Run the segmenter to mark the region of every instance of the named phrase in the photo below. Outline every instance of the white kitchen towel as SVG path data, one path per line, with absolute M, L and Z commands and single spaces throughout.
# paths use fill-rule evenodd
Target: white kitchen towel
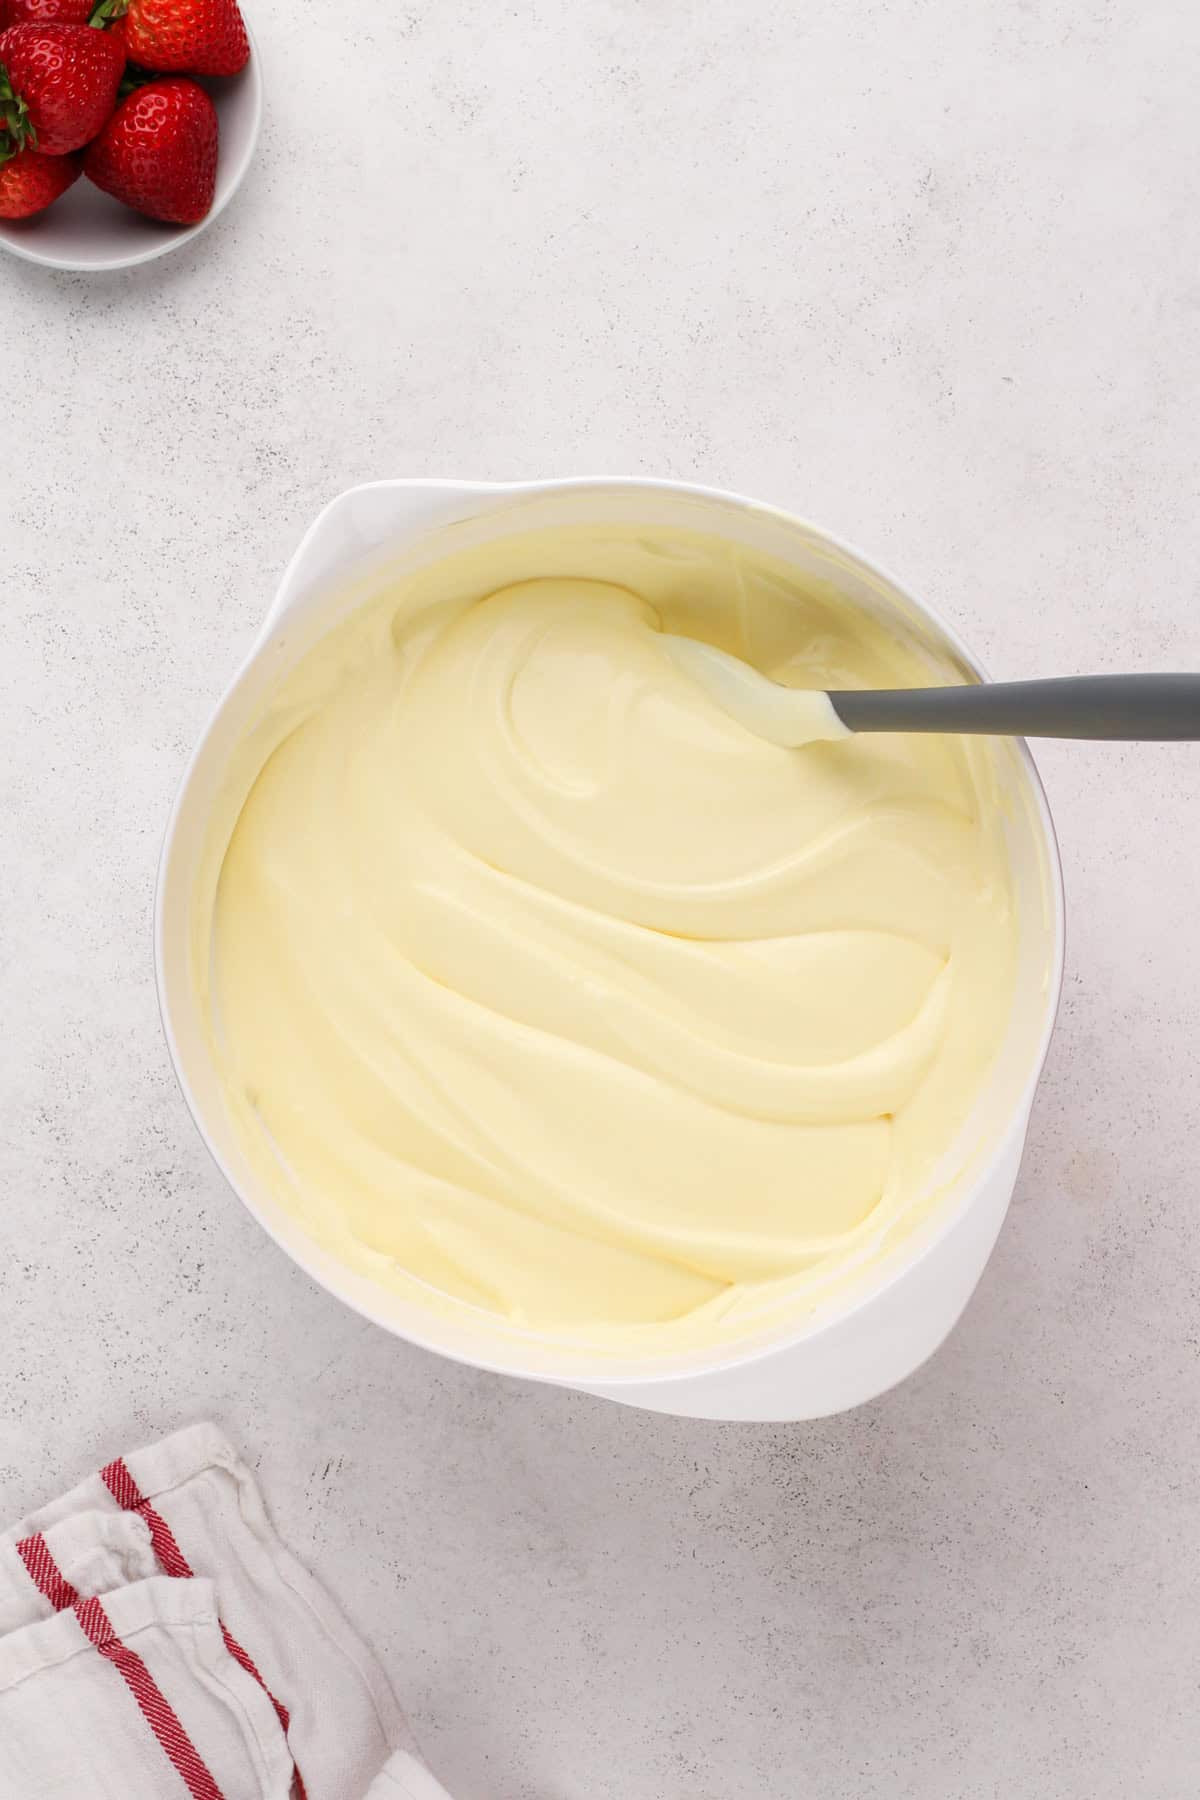
M 81 1599 L 54 1616 L 0 1639 L 0 1795 L 5 1800 L 170 1800 L 290 1800 L 295 1767 L 273 1705 L 260 1684 L 233 1659 L 223 1641 L 212 1582 L 158 1577 L 95 1598 Z
M 107 1751 L 118 1794 L 140 1797 L 141 1789 L 119 1786 L 128 1732 L 141 1728 L 140 1753 L 166 1756 L 187 1786 L 189 1769 L 205 1771 L 192 1794 L 275 1798 L 289 1793 L 291 1774 L 280 1790 L 278 1751 L 295 1767 L 294 1800 L 361 1800 L 393 1751 L 375 1794 L 444 1800 L 444 1792 L 425 1771 L 384 1674 L 324 1591 L 274 1536 L 251 1474 L 215 1426 L 199 1425 L 111 1463 L 67 1495 L 32 1514 L 0 1538 L 0 1617 L 20 1626 L 0 1643 L 0 1743 L 36 1759 L 39 1715 L 49 1725 L 64 1683 L 95 1691 L 96 1710 L 113 1724 Z M 193 1645 L 198 1737 L 222 1739 L 230 1791 L 221 1786 L 192 1734 L 191 1693 L 183 1673 L 185 1640 Z M 108 1793 L 93 1771 L 93 1790 L 64 1785 L 50 1761 L 44 1771 L 46 1794 Z M 42 1787 L 15 1787 L 13 1797 L 41 1800 Z M 135 1652 L 120 1629 L 128 1619 L 140 1638 Z M 169 1754 L 171 1744 L 183 1744 L 183 1766 Z M 246 1680 L 256 1691 L 252 1708 L 244 1702 Z
M 373 1783 L 365 1800 L 449 1800 L 445 1790 L 436 1780 L 425 1765 L 407 1752 L 400 1751 L 392 1758 Z

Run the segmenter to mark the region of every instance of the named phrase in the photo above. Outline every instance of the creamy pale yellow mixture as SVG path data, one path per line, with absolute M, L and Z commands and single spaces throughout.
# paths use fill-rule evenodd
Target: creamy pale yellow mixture
M 1014 973 L 1014 911 L 986 744 L 950 738 L 861 737 L 782 750 L 726 716 L 668 652 L 662 630 L 708 639 L 794 686 L 843 687 L 928 682 L 929 659 L 832 597 L 800 593 L 784 569 L 700 536 L 578 530 L 504 540 L 406 576 L 318 645 L 289 680 L 254 739 L 255 778 L 223 858 L 213 924 L 213 1042 L 245 1141 L 285 1201 L 319 1240 L 384 1283 L 489 1311 L 512 1323 L 613 1347 L 668 1348 L 745 1333 L 769 1306 L 813 1304 L 903 1240 L 931 1205 L 1006 1025 Z

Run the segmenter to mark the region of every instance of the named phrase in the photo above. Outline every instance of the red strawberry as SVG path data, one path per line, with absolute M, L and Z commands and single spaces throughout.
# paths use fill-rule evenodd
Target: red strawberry
M 96 0 L 0 0 L 0 28 L 23 22 L 58 22 L 84 25 L 89 24 Z
M 237 0 L 103 0 L 94 15 L 97 23 L 117 22 L 116 29 L 123 32 L 128 59 L 156 72 L 181 72 L 211 76 L 231 76 L 243 69 L 250 58 L 250 44 Z
M 49 156 L 35 150 L 23 149 L 0 166 L 0 219 L 16 219 L 30 217 L 48 207 L 77 180 L 81 172 L 77 157 Z
M 68 23 L 26 23 L 10 26 L 0 34 L 0 158 L 24 147 L 35 147 L 44 154 L 62 155 L 80 148 L 98 133 L 115 105 L 125 61 L 122 45 L 108 32 Z
M 214 196 L 218 148 L 218 119 L 211 99 L 196 83 L 175 76 L 152 81 L 127 96 L 84 157 L 84 171 L 97 186 L 152 218 L 181 225 L 197 224 L 210 210 Z

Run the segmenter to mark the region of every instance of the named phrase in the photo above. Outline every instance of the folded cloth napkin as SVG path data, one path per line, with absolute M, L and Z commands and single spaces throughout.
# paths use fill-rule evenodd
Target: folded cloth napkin
M 266 1516 L 254 1479 L 215 1426 L 201 1424 L 113 1462 L 0 1537 L 0 1800 L 152 1800 L 187 1793 L 195 1800 L 449 1800 L 419 1758 L 385 1675 L 325 1592 L 279 1541 Z

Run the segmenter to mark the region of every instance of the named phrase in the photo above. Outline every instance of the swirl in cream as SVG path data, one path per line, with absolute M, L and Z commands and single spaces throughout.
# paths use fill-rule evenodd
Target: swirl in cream
M 230 1100 L 247 1137 L 270 1143 L 274 1183 L 314 1235 L 383 1282 L 416 1283 L 519 1325 L 591 1341 L 669 1345 L 739 1332 L 768 1296 L 819 1298 L 865 1257 L 900 1240 L 931 1202 L 936 1171 L 964 1125 L 1005 1027 L 1013 979 L 1012 901 L 1002 833 L 989 805 L 988 747 L 947 738 L 860 738 L 787 750 L 759 740 L 720 711 L 666 652 L 663 628 L 718 642 L 792 685 L 850 688 L 929 680 L 928 658 L 835 599 L 798 592 L 782 570 L 703 538 L 667 533 L 658 541 L 580 530 L 513 539 L 433 565 L 360 610 L 307 657 L 280 696 L 219 874 L 213 955 L 218 1051 Z

